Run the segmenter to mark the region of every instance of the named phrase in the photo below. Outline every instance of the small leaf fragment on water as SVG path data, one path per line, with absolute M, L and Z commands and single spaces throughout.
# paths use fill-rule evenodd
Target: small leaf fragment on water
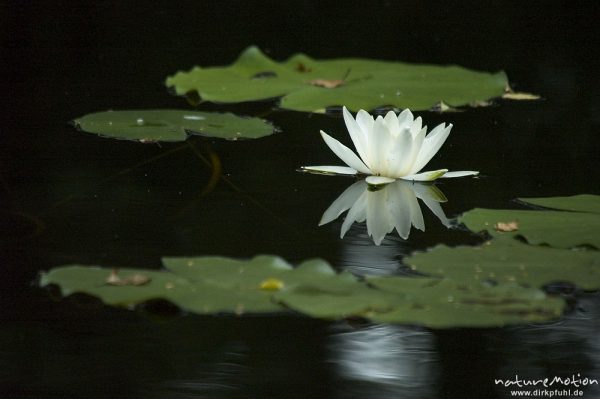
M 260 286 L 260 290 L 267 291 L 280 291 L 284 286 L 285 285 L 283 281 L 275 278 L 269 278 L 261 282 Z
M 474 108 L 488 107 L 492 105 L 493 104 L 492 101 L 481 100 L 478 100 L 471 102 L 469 105 Z
M 509 222 L 499 222 L 494 225 L 495 230 L 501 232 L 510 232 L 517 231 L 518 229 L 518 221 L 511 221 Z
M 138 141 L 143 144 L 156 144 L 159 142 L 156 140 L 144 138 L 141 138 L 143 139 L 139 139 Z
M 139 286 L 144 285 L 150 282 L 151 278 L 147 276 L 140 274 L 135 274 L 125 278 L 121 278 L 118 274 L 118 269 L 113 269 L 110 274 L 107 278 L 105 282 L 107 285 L 122 286 Z
M 338 80 L 340 79 L 335 80 L 319 79 L 313 79 L 315 80 L 310 80 L 308 83 L 314 86 L 322 87 L 324 88 L 333 89 L 338 87 L 344 84 L 346 82 L 343 80 Z
M 523 92 L 519 92 L 507 91 L 509 92 L 505 92 L 502 96 L 503 99 L 516 100 L 537 100 L 541 98 L 540 96 L 532 93 Z
M 462 112 L 462 111 L 449 105 L 442 101 L 439 101 L 433 105 L 430 109 L 431 110 L 429 111 L 442 113 L 447 112 Z

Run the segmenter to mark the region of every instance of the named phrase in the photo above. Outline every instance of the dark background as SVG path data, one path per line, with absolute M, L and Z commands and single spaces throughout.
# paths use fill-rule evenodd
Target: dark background
M 447 232 L 426 215 L 427 234 L 415 232 L 407 243 L 393 237 L 375 249 L 360 228 L 354 228 L 345 241 L 338 240 L 339 223 L 316 228 L 320 215 L 350 181 L 297 174 L 296 167 L 333 160 L 316 135 L 319 129 L 343 134 L 339 117 L 279 111 L 267 115 L 283 132 L 256 142 L 233 143 L 198 139 L 193 142 L 203 151 L 215 151 L 240 192 L 222 182 L 209 196 L 197 199 L 210 172 L 187 149 L 140 166 L 133 166 L 174 149 L 180 144 L 146 145 L 108 140 L 77 132 L 66 123 L 77 116 L 108 109 L 189 107 L 183 99 L 168 95 L 163 83 L 166 76 L 194 66 L 230 64 L 245 47 L 255 44 L 277 61 L 301 51 L 315 58 L 358 57 L 458 65 L 486 71 L 505 70 L 514 89 L 541 94 L 543 99 L 534 103 L 497 101 L 493 107 L 452 114 L 421 113 L 430 126 L 449 120 L 456 126 L 450 139 L 431 166 L 481 170 L 484 178 L 440 184 L 450 201 L 444 208 L 450 217 L 474 207 L 513 207 L 512 198 L 600 192 L 598 183 L 600 104 L 598 92 L 599 7 L 596 2 L 550 1 L 528 2 L 454 2 L 388 1 L 356 2 L 296 1 L 90 2 L 3 2 L 0 17 L 1 58 L 3 67 L 0 140 L 2 291 L 0 342 L 1 387 L 9 397 L 148 397 L 156 382 L 187 376 L 223 384 L 227 389 L 205 387 L 186 396 L 180 386 L 158 397 L 278 397 L 354 397 L 348 388 L 343 394 L 327 360 L 327 343 L 334 335 L 331 324 L 295 318 L 225 319 L 188 316 L 160 323 L 126 311 L 56 299 L 35 287 L 37 272 L 68 263 L 160 267 L 160 256 L 216 254 L 243 257 L 275 252 L 293 262 L 319 255 L 338 267 L 397 265 L 404 254 L 443 242 L 457 245 L 478 240 L 464 231 Z M 588 346 L 598 332 L 596 316 L 575 328 L 567 340 L 550 327 L 543 333 L 510 329 L 434 331 L 440 374 L 436 384 L 438 397 L 503 397 L 489 382 L 504 369 L 527 374 L 598 370 L 599 357 Z M 203 103 L 203 109 L 224 109 L 254 116 L 273 109 L 273 101 L 221 107 Z M 375 387 L 361 397 L 385 397 Z M 244 366 L 243 371 L 222 365 Z
M 517 89 L 527 90 L 544 81 L 556 90 L 567 85 L 577 85 L 579 90 L 570 94 L 591 102 L 598 86 L 592 78 L 598 64 L 598 7 L 594 2 L 542 1 L 519 2 L 501 1 L 471 2 L 375 1 L 371 2 L 283 1 L 229 1 L 167 2 L 154 6 L 145 6 L 139 2 L 72 2 L 57 1 L 4 4 L 2 23 L 2 52 L 8 56 L 6 80 L 16 86 L 20 106 L 33 102 L 39 111 L 52 111 L 56 96 L 73 105 L 82 93 L 75 91 L 85 84 L 88 94 L 105 99 L 107 107 L 118 107 L 119 98 L 130 99 L 131 93 L 153 84 L 162 95 L 160 84 L 167 74 L 196 65 L 223 65 L 231 62 L 243 48 L 255 43 L 276 59 L 284 59 L 299 50 L 317 58 L 352 56 L 442 64 L 453 63 L 476 69 L 494 71 L 505 68 Z M 68 79 L 85 73 L 94 78 L 84 83 Z M 140 104 L 153 103 L 150 98 L 139 98 Z M 115 91 L 113 96 L 105 96 L 101 89 Z M 108 76 L 114 84 L 108 86 L 102 83 Z

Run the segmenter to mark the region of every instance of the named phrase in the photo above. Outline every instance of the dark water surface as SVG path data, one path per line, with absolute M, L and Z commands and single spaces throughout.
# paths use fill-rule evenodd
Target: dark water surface
M 156 309 L 131 312 L 73 299 L 60 300 L 34 286 L 37 273 L 62 264 L 75 263 L 159 268 L 161 256 L 215 254 L 243 258 L 262 253 L 277 254 L 294 263 L 321 256 L 337 268 L 360 273 L 394 273 L 402 269 L 402 256 L 443 242 L 452 245 L 475 243 L 480 239 L 463 230 L 448 230 L 424 208 L 426 232 L 414 231 L 406 242 L 393 233 L 377 248 L 363 226 L 355 224 L 342 241 L 338 236 L 343 218 L 318 228 L 322 212 L 354 180 L 298 173 L 301 165 L 339 163 L 317 135 L 320 128 L 348 142 L 340 115 L 312 115 L 272 109 L 274 102 L 221 106 L 202 104 L 204 110 L 229 110 L 248 115 L 266 115 L 282 132 L 260 140 L 232 142 L 195 138 L 186 143 L 146 144 L 110 140 L 76 132 L 66 122 L 87 113 L 109 109 L 154 108 L 188 108 L 186 101 L 169 95 L 162 83 L 167 74 L 196 65 L 220 65 L 232 62 L 242 49 L 254 43 L 280 61 L 299 50 L 317 58 L 352 56 L 444 64 L 452 63 L 483 70 L 505 69 L 515 89 L 540 93 L 545 99 L 535 102 L 505 102 L 460 113 L 419 113 L 430 127 L 446 121 L 455 124 L 449 140 L 428 167 L 482 171 L 482 178 L 444 181 L 437 185 L 450 200 L 443 207 L 449 217 L 475 207 L 516 208 L 513 198 L 598 193 L 599 120 L 597 6 L 566 2 L 506 3 L 460 5 L 407 2 L 354 3 L 221 1 L 175 3 L 156 9 L 127 5 L 72 3 L 8 5 L 2 13 L 2 51 L 7 61 L 0 154 L 3 297 L 0 352 L 0 397 L 63 398 L 428 398 L 509 397 L 509 389 L 494 386 L 493 378 L 540 378 L 576 374 L 600 380 L 600 300 L 597 294 L 582 294 L 567 317 L 549 325 L 497 329 L 432 331 L 416 327 L 330 323 L 299 317 L 202 317 L 185 315 L 156 318 Z M 212 172 L 195 153 L 218 155 L 225 176 L 211 192 L 203 193 Z M 600 397 L 599 387 L 585 388 L 585 398 Z

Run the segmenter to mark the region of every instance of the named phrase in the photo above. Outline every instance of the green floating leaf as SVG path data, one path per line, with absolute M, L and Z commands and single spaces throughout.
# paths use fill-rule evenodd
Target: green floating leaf
M 367 280 L 382 291 L 396 294 L 397 298 L 395 306 L 389 312 L 373 314 L 370 318 L 375 322 L 415 324 L 436 328 L 465 327 L 488 327 L 530 322 L 539 322 L 560 317 L 565 307 L 564 301 L 556 297 L 549 297 L 540 290 L 505 284 L 490 287 L 479 284 L 467 285 L 446 279 L 440 279 L 391 277 L 378 277 Z
M 600 249 L 600 197 L 591 195 L 580 195 L 569 197 L 521 199 L 531 204 L 563 210 L 503 210 L 475 209 L 464 214 L 458 219 L 475 232 L 486 230 L 495 238 L 478 247 L 456 247 L 438 246 L 427 252 L 414 254 L 403 261 L 415 270 L 435 277 L 443 277 L 470 284 L 478 284 L 484 281 L 500 283 L 515 283 L 523 286 L 538 287 L 553 283 L 571 283 L 585 290 L 600 290 L 600 252 L 591 249 L 583 250 L 579 247 L 593 246 Z M 524 237 L 530 245 L 524 244 L 514 238 L 518 236 Z M 579 250 L 568 250 L 575 247 Z
M 143 285 L 112 285 L 107 282 L 112 275 L 112 269 L 74 265 L 56 268 L 43 275 L 39 285 L 58 284 L 64 296 L 77 292 L 96 296 L 109 305 L 124 306 L 141 303 L 151 299 L 165 299 L 186 310 L 199 314 L 218 313 L 266 313 L 286 310 L 282 306 L 272 300 L 273 293 L 280 289 L 290 289 L 309 281 L 320 281 L 324 284 L 333 284 L 336 280 L 353 281 L 356 286 L 360 285 L 356 279 L 347 273 L 336 274 L 327 263 L 321 260 L 309 260 L 294 268 L 282 259 L 274 256 L 258 256 L 248 261 L 244 261 L 218 257 L 184 258 L 163 258 L 167 271 L 156 271 L 120 269 L 118 275 L 122 281 L 138 274 L 148 279 L 148 283 Z
M 438 246 L 427 252 L 414 254 L 403 261 L 416 271 L 438 277 L 445 277 L 457 281 L 471 284 L 489 281 L 500 283 L 514 283 L 531 287 L 541 287 L 547 284 L 561 282 L 573 283 L 585 290 L 600 290 L 600 253 L 596 251 L 575 251 L 523 244 L 509 237 L 502 237 L 490 241 L 480 247 L 462 247 L 452 248 L 442 245 Z
M 594 198 L 571 201 L 563 199 L 555 200 L 551 198 L 546 199 L 534 199 L 529 202 L 546 206 L 575 208 L 579 212 L 560 211 L 475 209 L 464 214 L 459 220 L 471 230 L 477 232 L 486 230 L 494 237 L 508 235 L 513 236 L 517 235 L 525 237 L 530 244 L 545 244 L 558 248 L 569 248 L 586 245 L 590 245 L 600 249 L 600 213 L 587 213 L 584 208 L 589 207 L 594 210 Z M 502 224 L 512 224 L 513 228 L 508 231 L 502 228 Z
M 123 306 L 143 302 L 151 299 L 166 298 L 168 290 L 175 287 L 185 290 L 189 288 L 188 282 L 172 274 L 147 270 L 119 269 L 118 276 L 122 279 L 130 278 L 136 275 L 142 275 L 149 279 L 148 283 L 138 286 L 122 286 L 109 284 L 109 280 L 113 274 L 113 269 L 97 267 L 98 266 L 68 265 L 52 269 L 47 273 L 43 273 L 40 279 L 40 286 L 45 286 L 51 284 L 56 284 L 60 286 L 62 295 L 66 296 L 76 293 L 84 293 L 98 297 L 107 304 L 117 306 Z
M 256 47 L 249 47 L 230 66 L 202 68 L 198 66 L 187 72 L 179 72 L 166 79 L 166 85 L 182 96 L 195 91 L 206 101 L 230 103 L 261 100 L 281 97 L 280 107 L 291 110 L 310 112 L 324 112 L 327 107 L 344 105 L 355 112 L 361 109 L 370 110 L 380 107 L 388 106 L 418 110 L 429 110 L 441 101 L 453 107 L 483 102 L 488 99 L 501 96 L 508 84 L 506 75 L 502 72 L 494 74 L 470 70 L 456 66 L 437 66 L 352 58 L 347 59 L 315 60 L 303 54 L 297 54 L 282 63 L 276 62 L 265 55 Z
M 235 140 L 260 138 L 274 133 L 274 127 L 264 120 L 257 118 L 243 118 L 230 113 L 217 113 L 176 110 L 129 110 L 127 111 L 109 111 L 89 114 L 74 120 L 73 123 L 78 129 L 103 136 L 120 139 L 134 140 L 142 142 L 169 141 L 182 141 L 187 139 L 189 135 L 200 135 Z
M 388 311 L 393 307 L 394 301 L 390 296 L 378 290 L 373 289 L 364 284 L 359 282 L 351 275 L 343 272 L 339 277 L 319 280 L 313 279 L 296 286 L 273 294 L 275 299 L 290 308 L 314 317 L 334 320 L 353 316 L 369 318 L 374 311 Z
M 560 316 L 564 303 L 560 300 L 548 298 L 539 290 L 503 286 L 487 287 L 482 285 L 472 286 L 431 278 L 386 277 L 369 279 L 369 285 L 346 272 L 338 274 L 325 262 L 318 259 L 307 261 L 294 268 L 282 259 L 274 256 L 259 256 L 247 261 L 217 257 L 187 258 L 164 258 L 166 271 L 122 269 L 118 271 L 104 268 L 73 265 L 56 268 L 42 275 L 40 285 L 57 284 L 64 295 L 83 293 L 97 297 L 107 304 L 115 306 L 129 306 L 156 299 L 164 299 L 190 312 L 201 314 L 233 313 L 237 314 L 285 312 L 290 309 L 315 317 L 330 319 L 353 317 L 365 317 L 375 321 L 421 325 L 438 328 L 465 326 L 496 326 L 521 322 L 543 321 Z
M 585 194 L 580 195 L 561 197 L 535 198 L 520 198 L 519 200 L 532 204 L 549 208 L 579 212 L 584 212 L 600 214 L 600 196 Z
M 276 293 L 274 298 L 291 308 L 315 317 L 330 319 L 338 319 L 350 316 L 358 316 L 368 318 L 376 322 L 420 325 L 435 328 L 500 326 L 517 323 L 546 321 L 560 316 L 565 305 L 563 299 L 547 297 L 541 290 L 503 284 L 491 288 L 480 284 L 469 286 L 445 279 L 394 277 L 378 277 L 367 279 L 373 287 L 363 286 L 355 287 L 356 283 L 338 281 L 332 285 L 316 284 L 304 284 L 291 290 L 284 290 Z

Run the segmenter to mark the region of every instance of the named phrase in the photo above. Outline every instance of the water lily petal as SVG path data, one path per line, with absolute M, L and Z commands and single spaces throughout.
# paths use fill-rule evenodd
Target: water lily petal
M 449 227 L 451 223 L 450 222 L 450 221 L 446 216 L 440 204 L 440 203 L 430 200 L 426 199 L 422 199 L 425 204 L 440 221 L 444 226 Z
M 421 199 L 425 204 L 438 218 L 443 225 L 447 227 L 450 225 L 450 221 L 446 216 L 439 202 L 446 202 L 447 200 L 444 194 L 438 189 L 434 185 L 428 184 L 421 184 L 417 183 L 412 185 L 413 190 L 417 198 Z
M 356 116 L 356 121 L 359 127 L 361 128 L 367 139 L 367 145 L 370 145 L 370 134 L 373 128 L 374 120 L 372 115 L 367 112 L 363 110 L 359 110 Z
M 404 169 L 409 159 L 413 143 L 413 140 L 411 135 L 409 129 L 402 129 L 396 137 L 392 141 L 386 150 L 385 156 L 386 160 L 386 168 L 380 172 L 387 176 L 401 176 L 400 172 Z
M 425 226 L 423 217 L 421 209 L 418 203 L 415 198 L 415 203 L 417 203 L 417 206 L 412 206 L 411 209 L 411 221 L 413 226 L 417 229 L 422 231 L 423 233 L 425 230 Z
M 414 181 L 432 181 L 443 176 L 444 174 L 448 172 L 448 170 L 446 169 L 439 169 L 441 170 L 430 171 L 417 174 L 414 174 L 401 177 L 401 179 L 405 180 Z
M 386 155 L 392 143 L 393 139 L 382 117 L 379 115 L 374 123 L 370 138 L 369 139 L 369 155 L 368 153 L 372 174 L 386 174 L 388 165 Z
M 474 176 L 479 174 L 479 172 L 477 171 L 451 171 L 453 172 L 448 172 L 441 177 L 446 178 L 463 177 L 466 176 Z
M 410 174 L 412 174 L 413 166 L 417 159 L 424 141 L 426 133 L 426 128 L 424 128 L 415 136 L 413 136 L 409 129 L 404 129 L 406 130 L 406 134 L 410 140 L 410 144 L 406 146 L 406 150 L 402 154 L 401 162 L 395 165 L 396 169 L 394 170 L 392 175 L 401 177 Z
M 396 179 L 382 176 L 369 176 L 366 178 L 366 182 L 370 185 L 374 185 L 375 186 L 388 184 L 394 182 L 395 180 Z
M 421 199 L 425 199 L 437 202 L 447 202 L 448 200 L 441 190 L 436 186 L 432 184 L 422 183 L 411 184 L 411 186 L 416 196 Z
M 326 224 L 338 218 L 342 213 L 351 208 L 361 195 L 367 188 L 367 184 L 365 180 L 359 180 L 346 189 L 329 207 L 324 213 L 319 223 L 319 226 Z
M 408 238 L 412 225 L 410 217 L 410 213 L 409 198 L 415 196 L 408 184 L 402 184 L 402 182 L 398 182 L 385 190 L 392 190 L 389 196 L 390 200 L 390 208 L 391 221 L 394 225 L 400 237 L 404 239 Z
M 349 167 L 337 166 L 302 166 L 301 169 L 310 172 L 323 173 L 328 174 L 351 175 L 356 175 L 358 172 L 354 169 Z
M 404 110 L 398 115 L 398 121 L 400 129 L 408 128 L 412 125 L 414 118 L 414 117 L 411 111 L 408 108 Z
M 350 209 L 347 214 L 342 226 L 340 234 L 340 238 L 343 238 L 346 233 L 350 228 L 352 224 L 356 221 L 363 221 L 366 217 L 366 213 L 368 190 L 364 190 L 362 194 Z
M 421 131 L 422 127 L 422 119 L 421 117 L 417 117 L 413 123 L 410 128 L 410 131 L 413 137 L 414 137 Z
M 386 115 L 384 119 L 385 123 L 388 128 L 389 132 L 395 137 L 396 136 L 400 133 L 400 126 L 398 120 L 394 111 L 389 111 Z
M 373 191 L 368 191 L 368 199 L 366 221 L 368 234 L 372 237 L 376 245 L 380 245 L 386 234 L 393 230 L 387 202 L 388 192 L 385 188 L 381 190 Z
M 448 136 L 453 125 L 449 124 L 446 128 L 445 124 L 440 124 L 435 128 L 426 136 L 422 146 L 413 166 L 409 173 L 413 174 L 421 170 L 431 159 L 438 151 L 444 143 Z
M 421 231 L 425 231 L 425 226 L 423 217 L 420 206 L 416 197 L 413 190 L 412 196 L 407 194 L 406 199 L 409 208 L 410 220 L 413 226 Z
M 350 167 L 362 173 L 371 174 L 371 170 L 367 167 L 355 153 L 337 140 L 326 134 L 325 132 L 321 131 L 321 135 L 326 143 L 335 154 Z
M 345 123 L 355 147 L 359 155 L 365 163 L 369 166 L 367 160 L 367 147 L 368 139 L 366 134 L 358 124 L 346 107 L 344 105 L 343 110 L 343 115 Z

